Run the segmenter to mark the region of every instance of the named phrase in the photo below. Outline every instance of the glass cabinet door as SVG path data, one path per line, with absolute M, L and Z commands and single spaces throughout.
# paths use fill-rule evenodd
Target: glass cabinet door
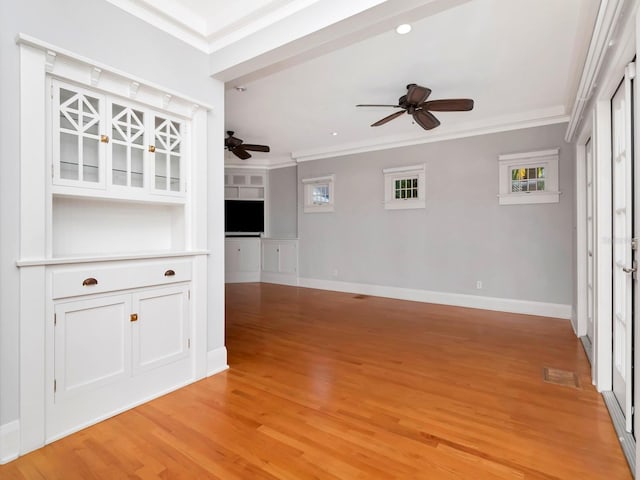
M 154 141 L 155 145 L 151 146 L 149 150 L 154 152 L 154 158 L 152 162 L 154 171 L 153 180 L 153 188 L 160 193 L 173 193 L 178 194 L 184 191 L 183 170 L 182 162 L 183 158 L 183 126 L 181 122 L 168 118 L 157 115 L 154 116 Z
M 115 102 L 110 102 L 110 130 L 111 134 L 110 159 L 110 165 L 111 175 L 109 180 L 111 185 L 136 188 L 145 188 L 145 168 L 144 164 L 145 148 L 145 113 L 141 110 Z
M 104 151 L 101 143 L 107 140 L 101 133 L 103 104 L 103 98 L 82 89 L 54 82 L 53 86 L 54 104 L 54 179 L 56 183 L 67 184 L 80 184 L 91 187 L 101 187 Z

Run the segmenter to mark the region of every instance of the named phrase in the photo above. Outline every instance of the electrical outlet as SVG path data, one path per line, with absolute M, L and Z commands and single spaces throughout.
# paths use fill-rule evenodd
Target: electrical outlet
M 481 280 L 477 280 L 476 283 L 476 289 L 482 289 L 483 287 L 482 282 Z

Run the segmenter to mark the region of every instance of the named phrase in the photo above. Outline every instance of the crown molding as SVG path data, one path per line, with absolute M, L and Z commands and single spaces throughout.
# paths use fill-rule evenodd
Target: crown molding
M 298 165 L 297 163 L 289 157 L 285 156 L 277 157 L 272 157 L 267 159 L 263 158 L 258 159 L 254 158 L 246 160 L 241 160 L 236 158 L 231 154 L 227 154 L 225 160 L 225 168 L 244 169 L 259 169 L 270 170 L 289 167 Z
M 597 89 L 597 81 L 609 49 L 613 44 L 613 38 L 617 28 L 624 18 L 621 14 L 626 6 L 633 2 L 637 6 L 637 0 L 601 0 L 600 6 L 586 58 L 580 79 L 569 122 L 565 136 L 565 140 L 569 143 L 573 141 L 579 126 L 582 122 L 584 111 L 592 96 Z
M 515 115 L 491 118 L 471 124 L 462 124 L 457 128 L 452 128 L 436 133 L 432 132 L 418 136 L 414 135 L 405 135 L 381 137 L 361 142 L 357 142 L 324 148 L 292 152 L 292 158 L 298 163 L 359 153 L 363 153 L 415 145 L 431 143 L 462 138 L 541 126 L 565 123 L 569 121 L 569 117 L 565 112 L 564 105 L 546 109 L 533 111 Z
M 211 53 L 210 45 L 206 37 L 205 23 L 202 18 L 188 13 L 183 9 L 170 8 L 170 13 L 165 13 L 153 7 L 147 3 L 141 0 L 106 0 L 111 4 L 169 34 L 179 39 L 193 47 L 207 54 Z M 198 24 L 200 28 L 192 26 Z

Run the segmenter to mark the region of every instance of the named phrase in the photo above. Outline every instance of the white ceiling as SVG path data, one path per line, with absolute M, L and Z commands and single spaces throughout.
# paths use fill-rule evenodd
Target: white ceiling
M 338 36 L 338 30 L 320 29 L 315 53 L 303 43 L 312 36 L 298 37 L 299 51 L 295 61 L 272 61 L 273 68 L 265 68 L 264 55 L 254 74 L 247 75 L 246 59 L 242 59 L 245 74 L 227 83 L 225 114 L 226 127 L 246 142 L 271 145 L 271 154 L 254 153 L 252 160 L 238 164 L 276 164 L 342 154 L 527 126 L 567 121 L 599 6 L 599 0 L 351 0 L 350 5 L 360 4 L 360 13 L 346 20 L 338 18 L 335 22 L 343 25 L 342 37 L 357 31 L 350 40 L 332 42 L 328 35 Z M 269 39 L 303 10 L 318 17 L 318 11 L 331 15 L 342 4 L 324 0 L 107 0 L 136 14 L 134 7 L 147 6 L 145 19 L 149 21 L 149 8 L 205 37 L 213 61 L 241 52 L 242 39 L 258 33 Z M 432 89 L 431 99 L 469 96 L 477 102 L 472 112 L 436 113 L 443 125 L 429 132 L 423 130 L 406 115 L 375 129 L 368 125 L 396 110 L 380 108 L 355 108 L 356 103 L 396 103 L 408 83 L 417 83 Z M 405 13 L 410 14 L 413 31 L 403 36 L 394 33 L 391 22 L 399 23 Z M 297 43 L 282 41 L 290 53 Z M 240 83 L 247 89 L 242 93 L 232 88 Z M 213 45 L 228 49 L 217 54 Z M 235 163 L 233 155 L 227 154 L 228 163 Z

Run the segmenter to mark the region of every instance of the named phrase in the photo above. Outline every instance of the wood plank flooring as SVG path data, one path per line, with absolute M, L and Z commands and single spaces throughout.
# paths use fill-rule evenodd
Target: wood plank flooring
M 0 479 L 254 479 L 427 479 L 626 480 L 631 477 L 602 399 L 590 383 L 588 362 L 567 321 L 433 305 L 266 284 L 227 285 L 227 342 L 230 370 L 153 401 L 56 442 L 0 468 Z M 580 388 L 544 382 L 544 367 L 576 372 Z

